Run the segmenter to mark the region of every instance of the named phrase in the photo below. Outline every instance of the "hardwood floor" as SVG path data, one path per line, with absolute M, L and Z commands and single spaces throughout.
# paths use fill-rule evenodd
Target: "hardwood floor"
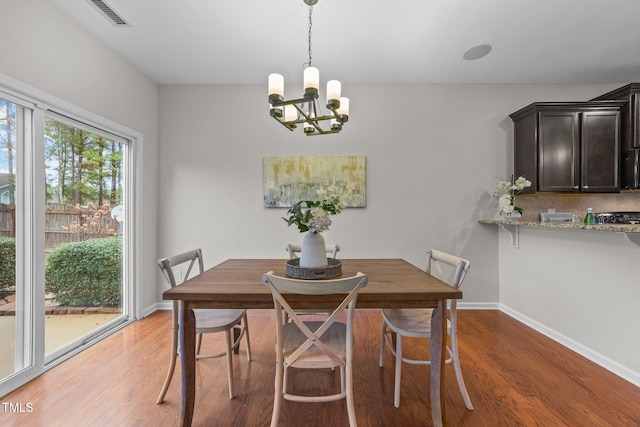
M 501 312 L 459 310 L 459 345 L 463 373 L 475 411 L 466 411 L 451 365 L 446 366 L 446 424 L 452 426 L 640 426 L 640 389 L 523 325 Z M 0 426 L 176 426 L 179 422 L 179 366 L 163 404 L 154 404 L 167 370 L 170 332 L 170 312 L 157 312 L 115 334 L 10 394 L 0 398 Z M 271 309 L 249 311 L 250 333 L 253 361 L 247 362 L 243 344 L 239 356 L 234 358 L 236 398 L 228 400 L 225 359 L 204 359 L 197 363 L 197 390 L 194 426 L 269 426 L 272 407 L 274 368 L 274 327 Z M 355 319 L 356 347 L 354 374 L 356 412 L 359 426 L 427 426 L 431 424 L 428 397 L 428 367 L 404 364 L 400 408 L 393 408 L 393 359 L 389 350 L 385 350 L 385 368 L 378 368 L 380 316 L 378 311 L 358 311 Z M 309 404 L 284 401 L 281 419 L 281 426 L 348 426 L 345 402 Z M 303 390 L 321 386 L 337 386 L 337 374 L 328 370 L 303 381 L 295 374 L 291 381 Z M 427 345 L 406 341 L 405 352 L 427 351 Z M 223 342 L 206 337 L 203 349 Z

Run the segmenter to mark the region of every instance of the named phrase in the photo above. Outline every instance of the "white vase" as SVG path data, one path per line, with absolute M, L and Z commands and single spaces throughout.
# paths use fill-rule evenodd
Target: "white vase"
M 314 233 L 313 231 L 309 231 L 303 238 L 300 257 L 299 266 L 303 268 L 323 268 L 328 266 L 325 243 L 324 239 L 321 233 Z

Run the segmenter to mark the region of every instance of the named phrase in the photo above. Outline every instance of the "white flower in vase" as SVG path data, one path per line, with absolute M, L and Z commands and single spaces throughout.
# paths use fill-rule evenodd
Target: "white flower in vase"
M 303 238 L 301 255 L 299 263 L 300 267 L 309 268 L 319 268 L 327 266 L 327 260 L 324 239 L 320 232 L 328 230 L 331 223 L 330 215 L 334 215 L 342 211 L 343 208 L 337 195 L 321 201 L 300 201 L 295 204 L 287 211 L 288 217 L 282 217 L 289 226 L 295 224 L 298 228 L 300 232 L 307 232 L 307 235 Z M 307 210 L 302 210 L 304 206 Z
M 521 175 L 514 181 L 512 176 L 512 181 L 501 181 L 497 183 L 492 192 L 493 197 L 498 198 L 499 210 L 500 214 L 508 218 L 521 216 L 523 212 L 522 208 L 516 206 L 516 196 L 522 192 L 526 188 L 531 186 L 531 182 Z

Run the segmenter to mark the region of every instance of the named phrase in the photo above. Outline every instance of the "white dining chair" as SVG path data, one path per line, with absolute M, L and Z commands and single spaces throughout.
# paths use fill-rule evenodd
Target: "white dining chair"
M 380 349 L 379 366 L 383 368 L 385 343 L 390 349 L 395 358 L 394 406 L 398 409 L 400 401 L 401 368 L 402 362 L 413 364 L 430 365 L 430 361 L 425 359 L 413 359 L 403 356 L 403 337 L 422 338 L 431 339 L 431 327 L 430 320 L 433 309 L 382 309 L 382 327 Z M 468 260 L 432 249 L 427 252 L 427 272 L 459 289 L 471 264 Z M 447 356 L 445 363 L 453 364 L 458 385 L 467 409 L 474 410 L 464 382 L 460 366 L 457 337 L 457 300 L 450 300 L 449 317 L 447 321 L 447 331 L 451 340 L 451 347 L 446 346 Z M 452 277 L 448 282 L 442 269 L 447 266 L 452 272 Z M 392 344 L 395 337 L 395 346 Z
M 227 362 L 229 399 L 234 397 L 233 371 L 232 355 L 234 350 L 239 347 L 240 341 L 244 336 L 246 345 L 247 360 L 251 362 L 251 354 L 246 309 L 194 309 L 196 325 L 196 359 L 216 358 L 226 356 Z M 186 271 L 183 277 L 185 282 L 190 276 L 193 267 L 197 262 L 199 275 L 204 271 L 202 253 L 201 249 L 196 249 L 175 256 L 159 259 L 158 264 L 160 269 L 172 288 L 177 285 L 174 268 L 179 267 L 185 267 Z M 179 322 L 179 301 L 173 300 L 172 320 L 172 345 L 169 369 L 164 383 L 156 402 L 159 404 L 163 402 L 175 370 L 176 360 L 179 354 L 178 342 Z M 202 341 L 202 334 L 224 332 L 226 347 L 224 351 L 215 354 L 199 355 Z M 234 330 L 238 331 L 237 338 L 233 341 L 232 334 Z
M 303 280 L 274 276 L 271 271 L 263 275 L 263 282 L 271 291 L 275 308 L 276 344 L 276 368 L 274 404 L 271 423 L 271 427 L 277 427 L 283 399 L 298 402 L 325 402 L 346 399 L 349 425 L 353 427 L 357 425 L 354 406 L 352 370 L 353 360 L 353 315 L 359 290 L 368 284 L 368 276 L 358 272 L 356 276 L 333 280 Z M 340 368 L 340 393 L 312 395 L 306 394 L 302 395 L 291 393 L 288 384 L 288 368 L 315 369 Z M 302 320 L 287 302 L 287 296 L 292 294 L 305 295 L 345 295 L 335 302 L 333 311 L 325 320 Z M 335 321 L 344 311 L 348 312 L 345 323 Z M 285 323 L 278 320 L 283 318 L 284 311 L 291 318 L 291 322 Z

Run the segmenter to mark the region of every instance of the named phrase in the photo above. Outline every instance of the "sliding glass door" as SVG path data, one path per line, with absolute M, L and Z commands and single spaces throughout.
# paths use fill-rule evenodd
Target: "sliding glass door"
M 24 341 L 25 317 L 21 315 L 22 302 L 24 298 L 24 287 L 20 267 L 23 263 L 21 253 L 18 249 L 17 230 L 23 225 L 16 222 L 22 219 L 16 216 L 16 202 L 21 202 L 22 194 L 18 194 L 18 186 L 22 186 L 18 166 L 22 159 L 22 153 L 18 153 L 18 138 L 22 144 L 23 134 L 18 135 L 19 129 L 24 129 L 25 109 L 6 99 L 0 97 L 0 311 L 0 335 L 4 344 L 0 347 L 0 379 L 8 377 L 30 365 L 32 360 L 22 351 L 26 346 Z
M 45 148 L 46 203 L 44 207 L 45 223 L 45 355 L 47 361 L 53 360 L 78 346 L 113 323 L 121 320 L 123 315 L 123 297 L 125 293 L 123 275 L 123 219 L 120 215 L 124 212 L 123 193 L 124 172 L 122 166 L 126 145 L 126 141 L 61 116 L 48 113 L 45 122 Z
M 134 319 L 134 296 L 140 291 L 133 288 L 135 269 L 133 212 L 134 199 L 132 140 L 94 121 L 85 121 L 72 113 L 31 101 L 28 96 L 0 86 L 0 338 L 0 397 Z

